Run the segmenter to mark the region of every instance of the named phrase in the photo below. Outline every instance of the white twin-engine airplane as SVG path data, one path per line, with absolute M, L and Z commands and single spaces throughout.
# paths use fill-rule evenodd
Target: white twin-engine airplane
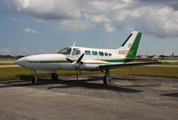
M 111 82 L 111 76 L 109 70 L 110 69 L 112 69 L 124 67 L 129 67 L 141 65 L 151 64 L 160 63 L 157 61 L 152 62 L 132 63 L 126 63 L 136 59 L 135 58 L 137 51 L 142 33 L 140 32 L 133 31 L 119 49 L 100 49 L 81 47 L 76 47 L 74 42 L 73 46 L 63 48 L 56 51 L 55 54 L 45 54 L 33 55 L 25 57 L 22 58 L 14 62 L 25 68 L 31 69 L 34 70 L 34 80 L 32 80 L 32 84 L 33 84 L 37 85 L 39 82 L 37 78 L 36 73 L 48 73 L 52 74 L 52 79 L 58 79 L 58 74 L 55 72 L 58 70 L 76 70 L 77 76 L 77 82 L 78 80 L 78 75 L 77 70 L 98 71 L 105 71 L 105 75 L 103 78 L 103 83 L 106 84 L 110 84 Z

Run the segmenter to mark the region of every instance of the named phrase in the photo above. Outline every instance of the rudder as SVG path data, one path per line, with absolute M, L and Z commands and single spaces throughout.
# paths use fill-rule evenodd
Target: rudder
M 128 60 L 128 58 L 135 59 L 139 45 L 142 33 L 140 32 L 138 32 L 137 34 L 137 38 L 136 36 L 134 43 L 133 41 L 133 44 L 126 57 Z
M 137 52 L 141 37 L 142 33 L 141 32 L 133 31 L 129 36 L 118 50 L 118 54 L 121 55 L 127 59 L 134 59 L 136 56 Z

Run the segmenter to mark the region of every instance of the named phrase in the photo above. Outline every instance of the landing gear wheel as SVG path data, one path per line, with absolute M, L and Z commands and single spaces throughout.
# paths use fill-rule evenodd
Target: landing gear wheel
M 108 85 L 111 84 L 111 79 L 107 79 L 109 80 L 106 80 L 106 84 Z
M 39 83 L 39 82 L 37 78 L 33 78 L 32 83 L 32 85 L 38 85 Z
M 52 73 L 52 78 L 53 80 L 57 80 L 58 78 L 58 74 L 56 73 Z
M 111 79 L 106 79 L 106 76 L 104 76 L 103 79 L 103 84 L 107 84 L 107 85 L 111 84 Z

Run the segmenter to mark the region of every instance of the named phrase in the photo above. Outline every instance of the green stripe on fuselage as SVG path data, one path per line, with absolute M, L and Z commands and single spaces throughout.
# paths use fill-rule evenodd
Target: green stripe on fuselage
M 92 62 L 91 63 L 89 62 L 84 63 L 86 64 L 108 64 L 118 62 L 123 62 L 126 60 L 124 59 L 113 59 L 115 60 L 109 59 L 102 60 L 104 59 L 100 60 L 104 62 L 102 63 L 95 62 L 97 63 Z M 69 63 L 69 61 L 64 61 L 66 60 L 62 61 L 29 61 L 27 62 L 34 63 Z M 105 62 L 111 62 L 109 63 L 103 63 Z

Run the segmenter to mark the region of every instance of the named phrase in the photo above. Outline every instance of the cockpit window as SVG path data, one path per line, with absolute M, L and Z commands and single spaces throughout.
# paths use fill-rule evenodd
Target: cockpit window
M 74 47 L 72 54 L 73 55 L 79 55 L 80 54 L 80 50 L 75 48 Z
M 67 47 L 68 48 L 63 48 L 55 52 L 58 54 L 61 54 L 70 55 L 71 51 L 71 48 Z

